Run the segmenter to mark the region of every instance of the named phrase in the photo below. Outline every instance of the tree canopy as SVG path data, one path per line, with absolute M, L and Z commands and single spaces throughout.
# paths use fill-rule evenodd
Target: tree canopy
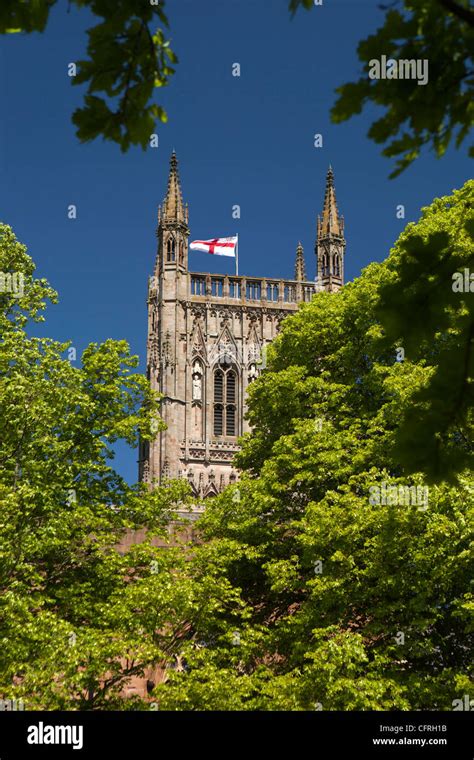
M 179 645 L 188 667 L 156 689 L 162 709 L 352 710 L 417 709 L 451 710 L 454 700 L 472 692 L 473 684 L 469 677 L 473 644 L 472 547 L 473 488 L 471 468 L 457 466 L 457 481 L 430 484 L 423 469 L 406 468 L 399 460 L 398 438 L 417 396 L 428 387 L 446 359 L 437 343 L 443 330 L 460 339 L 465 307 L 449 308 L 450 326 L 440 320 L 432 346 L 427 339 L 419 350 L 399 361 L 398 341 L 390 342 L 379 316 L 384 293 L 395 284 L 409 241 L 427 237 L 431 229 L 451 235 L 463 215 L 466 198 L 473 199 L 474 183 L 426 208 L 419 223 L 408 228 L 383 264 L 371 264 L 356 281 L 347 285 L 337 294 L 321 293 L 286 321 L 269 351 L 267 371 L 251 386 L 248 417 L 253 427 L 237 460 L 244 473 L 239 484 L 208 503 L 200 525 L 203 544 L 193 551 L 199 582 L 211 570 L 226 580 L 239 596 L 240 607 L 215 617 L 213 626 L 201 616 L 193 621 L 188 639 Z M 465 419 L 464 438 L 457 434 L 455 419 L 450 435 L 450 458 L 466 464 L 466 451 L 472 450 L 472 419 Z M 459 237 L 458 253 L 471 245 L 465 233 Z M 427 437 L 422 419 L 420 439 Z
M 173 637 L 171 629 L 159 635 L 160 614 L 167 622 L 180 617 L 176 609 L 190 603 L 185 579 L 177 586 L 171 583 L 171 566 L 176 577 L 184 559 L 153 545 L 153 539 L 166 537 L 166 528 L 178 501 L 186 502 L 187 488 L 180 482 L 152 492 L 142 485 L 130 486 L 113 470 L 113 443 L 121 439 L 136 447 L 139 434 L 149 439 L 162 424 L 157 416 L 158 402 L 145 378 L 135 371 L 138 359 L 130 355 L 126 342 L 108 340 L 102 345 L 92 344 L 84 350 L 80 368 L 67 359 L 68 344 L 27 336 L 29 320 L 42 320 L 45 304 L 57 297 L 46 281 L 34 277 L 34 264 L 9 227 L 0 224 L 0 271 L 5 277 L 0 294 L 0 641 L 0 692 L 4 698 L 22 698 L 28 709 L 91 709 L 133 706 L 119 695 L 132 675 L 142 675 L 148 663 L 159 661 Z M 128 551 L 116 551 L 128 531 L 144 527 L 148 530 L 142 544 Z M 10 287 L 18 273 L 22 274 L 21 287 Z
M 458 148 L 470 135 L 474 122 L 474 13 L 468 0 L 400 0 L 385 6 L 386 13 L 383 25 L 373 34 L 360 42 L 357 51 L 359 60 L 363 66 L 363 72 L 357 81 L 347 83 L 337 88 L 338 97 L 331 114 L 333 122 L 340 123 L 360 113 L 369 102 L 386 110 L 371 126 L 367 135 L 378 144 L 385 145 L 382 155 L 397 159 L 390 177 L 396 177 L 418 157 L 423 148 L 431 148 L 439 158 L 452 142 Z M 428 62 L 428 83 L 421 86 L 415 78 L 369 78 L 369 62 L 374 59 L 380 60 L 382 56 L 396 61 L 413 59 Z M 299 7 L 314 8 L 314 0 L 291 0 L 290 7 L 294 13 Z M 474 158 L 474 146 L 470 145 L 468 154 Z
M 453 288 L 459 266 L 464 277 L 473 252 L 471 220 L 474 185 L 472 181 L 448 197 L 437 199 L 403 232 L 386 261 L 372 264 L 338 293 L 321 292 L 286 321 L 269 350 L 267 368 L 250 387 L 249 420 L 252 426 L 237 460 L 242 480 L 206 503 L 206 511 L 195 526 L 197 542 L 175 534 L 170 541 L 166 528 L 176 509 L 190 503 L 187 483 L 179 480 L 151 490 L 142 485 L 128 486 L 113 469 L 112 443 L 120 438 L 136 446 L 138 435 L 153 438 L 159 404 L 122 340 L 87 347 L 77 368 L 63 356 L 67 345 L 27 336 L 28 320 L 42 319 L 45 303 L 57 297 L 46 282 L 34 278 L 34 265 L 8 226 L 0 226 L 0 272 L 24 272 L 23 289 L 3 287 L 0 296 L 0 487 L 1 522 L 0 693 L 6 698 L 22 698 L 30 709 L 141 709 L 152 705 L 171 710 L 448 710 L 472 690 L 473 609 L 472 362 L 472 291 Z M 144 677 L 149 669 L 162 674 L 150 684 L 150 698 L 125 698 L 124 689 L 134 675 Z M 126 531 L 144 529 L 142 543 L 125 545 Z M 432 251 L 435 257 L 432 269 L 426 262 Z
M 474 298 L 474 277 L 470 274 L 474 263 L 474 182 L 470 181 L 453 195 L 438 199 L 429 207 L 424 209 L 421 220 L 416 224 L 409 224 L 398 240 L 389 262 L 390 278 L 380 287 L 380 300 L 377 312 L 383 326 L 385 343 L 397 341 L 407 357 L 419 363 L 424 361 L 430 368 L 430 374 L 411 397 L 396 435 L 396 457 L 408 472 L 423 470 L 432 480 L 453 479 L 463 469 L 474 470 Z

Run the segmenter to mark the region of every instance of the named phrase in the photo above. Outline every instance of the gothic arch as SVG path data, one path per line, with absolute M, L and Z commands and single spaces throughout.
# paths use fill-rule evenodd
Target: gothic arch
M 167 263 L 174 263 L 176 258 L 176 246 L 174 238 L 170 236 L 167 241 Z
M 226 322 L 225 322 L 220 334 L 213 346 L 210 353 L 210 361 L 225 366 L 235 365 L 238 372 L 241 365 L 241 356 L 233 335 Z
M 191 336 L 190 341 L 192 348 L 192 358 L 197 357 L 202 360 L 203 366 L 207 366 L 207 356 L 206 343 L 203 332 L 202 326 L 197 316 L 194 320 L 193 330 Z
M 328 256 L 325 252 L 322 256 L 322 275 L 323 277 L 328 275 L 329 273 L 328 260 Z

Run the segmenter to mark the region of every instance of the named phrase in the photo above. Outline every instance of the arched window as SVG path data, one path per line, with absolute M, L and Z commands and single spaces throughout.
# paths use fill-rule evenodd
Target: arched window
M 231 436 L 236 436 L 236 410 L 235 406 L 226 406 L 226 435 Z
M 236 370 L 232 367 L 225 368 L 219 367 L 214 371 L 214 436 L 237 436 L 237 375 Z
M 340 274 L 340 257 L 337 253 L 334 258 L 334 271 L 335 275 L 339 276 Z
M 182 240 L 179 245 L 179 264 L 182 265 L 184 264 L 184 246 Z
M 219 436 L 223 435 L 223 404 L 214 404 L 214 435 Z
M 170 237 L 167 242 L 167 263 L 171 263 L 175 262 L 175 241 L 174 239 Z
M 328 275 L 329 274 L 328 267 L 328 259 L 327 254 L 324 254 L 322 258 L 322 275 L 323 277 Z

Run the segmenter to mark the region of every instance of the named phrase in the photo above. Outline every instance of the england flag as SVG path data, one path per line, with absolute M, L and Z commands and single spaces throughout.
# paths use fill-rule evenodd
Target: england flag
M 238 241 L 238 236 L 232 237 L 219 238 L 208 240 L 197 240 L 190 243 L 190 249 L 204 252 L 216 255 L 226 256 L 235 258 L 236 254 L 236 248 Z

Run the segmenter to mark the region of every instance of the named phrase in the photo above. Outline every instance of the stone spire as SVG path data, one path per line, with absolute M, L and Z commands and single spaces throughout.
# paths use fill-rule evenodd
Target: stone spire
M 335 236 L 342 238 L 344 233 L 344 222 L 343 217 L 339 215 L 336 199 L 334 181 L 334 173 L 330 164 L 327 174 L 325 197 L 322 218 L 318 215 L 318 238 L 322 238 L 326 237 Z
M 167 193 L 159 213 L 160 221 L 165 224 L 168 222 L 181 223 L 187 225 L 188 221 L 188 209 L 184 206 L 182 195 L 178 169 L 178 162 L 174 149 L 170 161 L 170 166 L 168 182 Z
M 173 150 L 170 160 L 170 165 L 166 195 L 162 205 L 158 211 L 158 227 L 157 231 L 158 241 L 158 253 L 155 267 L 157 275 L 165 269 L 169 271 L 173 270 L 182 272 L 187 270 L 188 262 L 189 213 L 187 204 L 184 205 L 183 201 L 176 154 Z
M 344 263 L 346 243 L 344 237 L 344 218 L 339 213 L 336 200 L 334 181 L 334 175 L 331 165 L 327 173 L 325 196 L 322 217 L 318 215 L 317 224 L 317 236 L 315 250 L 317 261 L 317 275 L 319 285 L 331 292 L 338 290 L 344 283 Z
M 295 270 L 295 280 L 301 282 L 305 282 L 306 280 L 305 262 L 304 257 L 304 251 L 300 241 L 297 247 L 296 255 Z

